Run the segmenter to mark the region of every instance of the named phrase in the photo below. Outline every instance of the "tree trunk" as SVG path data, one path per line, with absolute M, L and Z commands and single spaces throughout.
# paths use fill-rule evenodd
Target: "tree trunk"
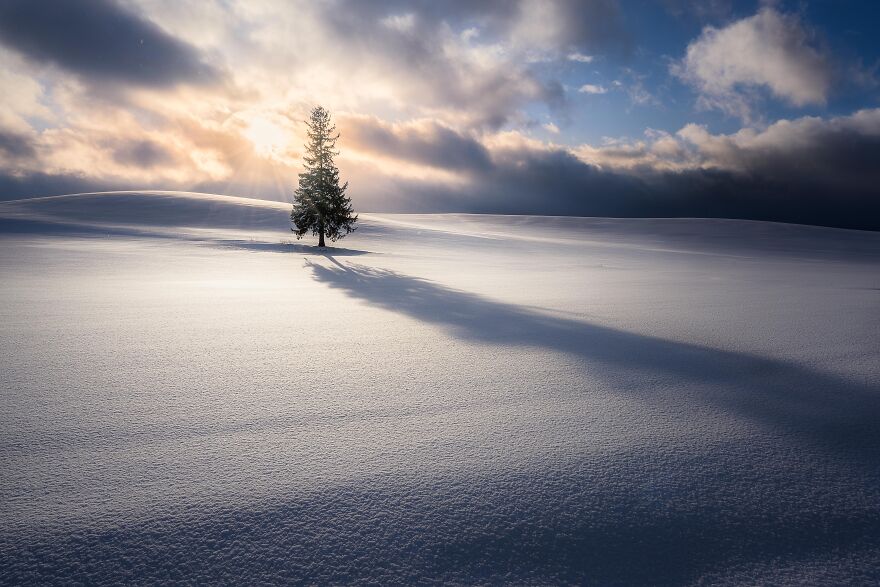
M 321 247 L 325 247 L 325 246 L 324 230 L 322 226 L 319 232 L 319 241 L 318 246 Z

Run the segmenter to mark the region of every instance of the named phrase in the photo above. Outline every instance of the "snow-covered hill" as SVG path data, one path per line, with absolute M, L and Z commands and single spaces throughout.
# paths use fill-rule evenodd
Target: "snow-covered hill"
M 746 221 L 362 214 L 359 231 L 325 251 L 291 237 L 287 204 L 180 192 L 115 192 L 0 202 L 0 583 L 87 582 L 381 583 L 650 584 L 868 584 L 880 578 L 880 234 Z

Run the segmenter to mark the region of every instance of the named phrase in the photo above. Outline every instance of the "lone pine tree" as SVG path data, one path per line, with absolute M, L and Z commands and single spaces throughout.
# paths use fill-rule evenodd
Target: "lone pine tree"
M 343 237 L 354 230 L 357 217 L 353 212 L 350 199 L 345 193 L 349 183 L 339 186 L 339 171 L 332 158 L 339 153 L 334 149 L 339 136 L 328 111 L 319 105 L 312 110 L 308 123 L 308 140 L 305 146 L 304 165 L 305 171 L 299 174 L 299 182 L 295 194 L 292 211 L 290 217 L 293 223 L 292 230 L 299 240 L 307 231 L 319 237 L 318 247 L 325 247 L 325 235 L 331 242 Z

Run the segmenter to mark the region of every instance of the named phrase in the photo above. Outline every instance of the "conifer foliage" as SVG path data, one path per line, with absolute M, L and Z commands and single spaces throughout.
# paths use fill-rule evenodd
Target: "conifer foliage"
M 331 119 L 329 112 L 320 105 L 312 110 L 308 123 L 308 140 L 305 146 L 304 165 L 306 170 L 299 174 L 299 183 L 295 193 L 293 208 L 290 216 L 293 223 L 291 230 L 295 233 L 298 239 L 308 232 L 319 237 L 318 247 L 325 247 L 325 236 L 332 242 L 355 230 L 357 216 L 353 211 L 350 198 L 345 194 L 348 184 L 339 185 L 339 171 L 334 162 L 334 156 L 340 154 L 334 149 L 339 136 Z

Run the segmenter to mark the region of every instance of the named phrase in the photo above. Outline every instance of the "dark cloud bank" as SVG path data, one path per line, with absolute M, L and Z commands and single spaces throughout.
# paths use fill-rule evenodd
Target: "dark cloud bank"
M 880 203 L 873 185 L 867 184 L 844 190 L 806 178 L 782 180 L 719 170 L 690 170 L 678 172 L 653 172 L 637 175 L 605 171 L 582 162 L 566 152 L 559 151 L 546 154 L 529 156 L 518 163 L 500 163 L 474 188 L 463 190 L 412 183 L 401 185 L 399 195 L 394 201 L 409 211 L 423 211 L 625 217 L 695 217 L 763 220 L 880 231 Z
M 690 149 L 688 157 L 698 165 L 672 172 L 649 164 L 622 171 L 590 165 L 564 149 L 541 149 L 524 146 L 496 149 L 490 153 L 477 139 L 447 129 L 395 130 L 376 122 L 362 121 L 349 137 L 360 147 L 400 159 L 463 172 L 472 180 L 462 187 L 409 181 L 380 187 L 387 192 L 379 205 L 405 211 L 452 211 L 486 213 L 638 217 L 700 217 L 766 220 L 880 231 L 880 166 L 880 135 L 874 127 L 880 111 L 864 111 L 847 118 L 829 120 L 807 119 L 776 125 L 763 134 L 737 144 L 731 137 L 704 135 L 689 145 L 679 138 L 681 149 Z M 384 194 L 371 192 L 378 200 Z
M 12 160 L 17 160 L 23 158 L 29 158 L 36 155 L 36 150 L 32 143 L 30 138 L 26 135 L 5 130 L 0 127 L 0 156 Z
M 3 0 L 0 4 L 0 42 L 35 62 L 54 65 L 92 81 L 102 81 L 154 87 L 165 87 L 181 83 L 205 83 L 217 81 L 220 75 L 216 69 L 205 63 L 195 48 L 168 34 L 151 22 L 124 9 L 112 0 Z

